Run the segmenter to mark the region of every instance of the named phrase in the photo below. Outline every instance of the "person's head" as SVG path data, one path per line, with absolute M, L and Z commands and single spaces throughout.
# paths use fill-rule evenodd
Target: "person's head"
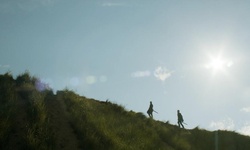
M 152 101 L 149 102 L 152 104 Z
M 177 113 L 180 113 L 179 109 L 178 111 L 177 109 Z

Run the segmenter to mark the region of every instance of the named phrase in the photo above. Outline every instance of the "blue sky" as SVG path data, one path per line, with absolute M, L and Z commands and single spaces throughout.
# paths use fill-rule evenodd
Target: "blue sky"
M 106 99 L 122 105 L 128 110 L 146 113 L 149 105 L 149 101 L 153 101 L 154 109 L 160 113 L 154 115 L 155 119 L 176 124 L 176 112 L 179 108 L 189 129 L 198 126 L 209 130 L 224 129 L 231 130 L 250 135 L 250 81 L 249 76 L 250 72 L 249 61 L 250 52 L 249 47 L 250 33 L 249 29 L 250 23 L 250 2 L 246 0 L 239 1 L 233 0 L 213 0 L 209 1 L 197 0 L 160 0 L 156 1 L 148 0 L 69 0 L 0 0 L 0 74 L 10 71 L 15 76 L 28 70 L 31 74 L 38 77 L 56 91 L 68 88 L 83 96 L 105 101 Z

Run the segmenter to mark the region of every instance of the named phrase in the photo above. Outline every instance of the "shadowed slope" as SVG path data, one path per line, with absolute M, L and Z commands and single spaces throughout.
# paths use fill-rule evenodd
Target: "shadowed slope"
M 80 141 L 77 138 L 77 137 L 74 132 L 69 121 L 69 117 L 65 108 L 64 103 L 59 97 L 55 96 L 48 96 L 46 100 L 46 105 L 50 120 L 52 131 L 55 136 L 54 135 L 55 141 L 55 149 L 66 150 L 76 150 L 80 149 L 79 146 Z

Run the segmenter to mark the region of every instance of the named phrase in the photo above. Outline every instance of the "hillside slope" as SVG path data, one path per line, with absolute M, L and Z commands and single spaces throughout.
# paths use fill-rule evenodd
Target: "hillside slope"
M 145 116 L 141 112 L 137 113 L 132 111 L 128 111 L 123 107 L 117 104 L 110 102 L 105 102 L 87 98 L 79 95 L 69 90 L 59 91 L 55 94 L 45 85 L 40 82 L 38 78 L 32 77 L 27 73 L 20 75 L 15 79 L 9 74 L 0 75 L 0 121 L 0 149 L 41 149 L 76 150 L 80 149 L 93 150 L 113 150 L 193 150 L 249 150 L 250 146 L 250 137 L 241 135 L 235 132 L 223 131 L 217 131 L 211 132 L 197 128 L 190 130 L 181 129 L 174 125 L 154 120 Z

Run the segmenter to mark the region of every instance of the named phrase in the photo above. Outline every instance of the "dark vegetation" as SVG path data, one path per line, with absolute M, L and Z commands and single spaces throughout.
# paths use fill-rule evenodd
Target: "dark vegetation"
M 29 72 L 25 72 L 14 79 L 10 73 L 0 75 L 0 149 L 7 150 L 43 150 L 66 149 L 75 150 L 79 149 L 94 150 L 215 150 L 249 150 L 250 146 L 250 137 L 241 135 L 237 133 L 229 131 L 216 131 L 212 132 L 197 128 L 190 130 L 180 129 L 176 126 L 171 124 L 153 120 L 147 117 L 142 113 L 137 113 L 132 111 L 128 111 L 123 107 L 117 104 L 110 102 L 105 102 L 87 98 L 79 95 L 67 89 L 53 94 L 52 90 L 46 85 L 40 82 L 38 78 L 30 76 Z

